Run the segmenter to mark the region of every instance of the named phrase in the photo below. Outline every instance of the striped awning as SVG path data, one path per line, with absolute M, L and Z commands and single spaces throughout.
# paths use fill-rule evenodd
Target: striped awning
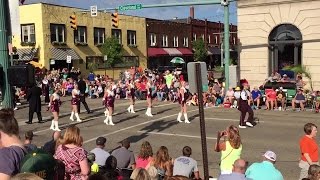
M 51 59 L 56 60 L 66 60 L 67 58 L 67 56 L 71 56 L 71 59 L 74 60 L 81 60 L 82 58 L 76 53 L 74 49 L 68 48 L 52 48 L 50 49 L 51 51 L 51 55 L 52 53 Z
M 191 56 L 193 55 L 192 51 L 187 48 L 148 48 L 148 57 L 165 56 Z
M 17 48 L 17 53 L 15 53 L 19 55 L 19 57 L 18 61 L 30 61 L 34 59 L 36 57 L 37 57 L 38 48 L 19 48 L 18 50 Z
M 175 48 L 162 48 L 171 56 L 178 56 L 183 54 L 178 50 Z

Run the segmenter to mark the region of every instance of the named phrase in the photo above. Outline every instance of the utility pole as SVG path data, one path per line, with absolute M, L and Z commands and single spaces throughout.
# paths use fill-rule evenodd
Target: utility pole
M 3 78 L 2 94 L 3 98 L 2 104 L 4 108 L 13 108 L 11 90 L 10 86 L 8 82 L 8 75 L 9 61 L 8 42 L 8 38 L 10 34 L 10 30 L 9 17 L 10 13 L 9 12 L 8 0 L 0 0 L 0 64 L 2 65 L 4 73 L 4 77 L 0 77 L 1 78 Z
M 229 76 L 229 72 L 230 50 L 229 46 L 230 40 L 229 42 L 230 37 L 229 30 L 229 4 L 228 0 L 226 0 L 224 4 L 223 2 L 222 4 L 224 7 L 224 45 L 225 65 L 225 89 L 228 90 L 229 88 L 229 81 L 230 83 Z

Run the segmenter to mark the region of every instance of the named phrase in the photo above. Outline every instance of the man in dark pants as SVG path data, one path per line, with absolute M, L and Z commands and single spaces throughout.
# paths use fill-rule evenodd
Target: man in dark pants
M 240 97 L 238 101 L 239 102 L 238 109 L 241 113 L 240 117 L 240 121 L 239 128 L 246 128 L 246 126 L 253 127 L 254 115 L 252 108 L 249 106 L 248 101 L 250 97 L 250 93 L 248 90 L 248 86 L 249 86 L 247 81 L 245 81 L 241 82 L 243 80 L 240 80 L 241 85 L 241 92 Z M 247 121 L 245 122 L 246 113 L 250 114 L 249 115 Z
M 41 97 L 42 92 L 41 88 L 35 85 L 33 85 L 33 87 L 28 90 L 27 99 L 27 100 L 29 103 L 29 121 L 25 122 L 28 124 L 32 124 L 32 121 L 34 112 L 38 113 L 37 114 L 39 124 L 40 123 L 42 123 L 41 106 L 41 100 L 40 95 Z
M 91 111 L 90 110 L 85 100 L 85 93 L 86 87 L 86 83 L 84 78 L 80 76 L 79 79 L 78 83 L 78 87 L 80 91 L 80 102 L 78 104 L 78 112 L 80 115 L 80 104 L 83 103 L 88 114 L 93 112 Z

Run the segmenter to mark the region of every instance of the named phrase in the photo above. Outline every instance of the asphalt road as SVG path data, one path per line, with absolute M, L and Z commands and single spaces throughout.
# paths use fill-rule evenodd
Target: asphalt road
M 155 103 L 155 107 L 152 109 L 153 117 L 151 118 L 145 115 L 145 107 L 146 103 L 141 101 L 135 106 L 137 114 L 130 114 L 126 112 L 128 105 L 128 101 L 122 100 L 116 102 L 115 114 L 113 120 L 116 126 L 108 126 L 103 124 L 104 116 L 103 110 L 96 111 L 92 114 L 88 114 L 82 113 L 80 116 L 84 121 L 80 123 L 71 122 L 68 115 L 60 119 L 61 130 L 72 124 L 76 124 L 81 129 L 81 133 L 84 139 L 84 146 L 89 152 L 95 145 L 95 139 L 100 136 L 104 136 L 108 139 L 106 149 L 110 150 L 118 146 L 120 141 L 128 137 L 132 143 L 131 150 L 137 155 L 143 141 L 149 141 L 152 145 L 154 154 L 161 145 L 168 147 L 170 156 L 176 158 L 182 154 L 182 149 L 185 145 L 189 145 L 193 150 L 192 157 L 197 160 L 202 177 L 203 175 L 203 169 L 201 149 L 200 128 L 200 123 L 198 113 L 198 107 L 189 106 L 189 119 L 192 124 L 178 123 L 176 119 L 179 108 L 178 104 L 168 103 L 170 102 Z M 281 171 L 285 178 L 290 180 L 297 179 L 300 170 L 298 166 L 299 154 L 299 140 L 303 134 L 303 127 L 305 123 L 310 122 L 317 124 L 318 115 L 311 112 L 300 112 L 284 111 L 286 112 L 258 110 L 254 112 L 261 122 L 254 128 L 241 129 L 240 132 L 243 144 L 242 158 L 252 163 L 262 160 L 262 155 L 265 151 L 270 150 L 274 151 L 277 155 L 276 167 Z M 236 109 L 212 108 L 205 108 L 205 115 L 208 151 L 209 171 L 211 176 L 217 177 L 219 172 L 218 162 L 221 154 L 213 151 L 217 131 L 223 130 L 230 124 L 238 125 L 239 113 Z M 20 123 L 20 131 L 22 136 L 28 130 L 34 130 L 35 135 L 34 142 L 37 146 L 41 146 L 51 138 L 52 131 L 49 130 L 50 122 L 41 124 L 35 123 L 31 125 Z M 20 114 L 18 109 L 15 114 Z

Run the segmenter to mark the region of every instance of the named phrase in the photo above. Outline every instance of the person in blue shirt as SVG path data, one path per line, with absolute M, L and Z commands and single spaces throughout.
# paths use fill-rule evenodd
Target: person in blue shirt
M 274 165 L 276 161 L 276 155 L 275 153 L 271 151 L 267 151 L 263 156 L 263 161 L 258 163 L 254 163 L 247 169 L 245 174 L 247 178 L 251 178 L 253 180 L 284 180 L 284 179 L 280 171 L 276 169 Z
M 252 97 L 252 101 L 254 109 L 258 109 L 256 108 L 260 109 L 260 100 L 262 95 L 260 91 L 257 87 L 254 87 L 254 88 L 251 93 Z M 255 104 L 256 102 L 256 106 Z

